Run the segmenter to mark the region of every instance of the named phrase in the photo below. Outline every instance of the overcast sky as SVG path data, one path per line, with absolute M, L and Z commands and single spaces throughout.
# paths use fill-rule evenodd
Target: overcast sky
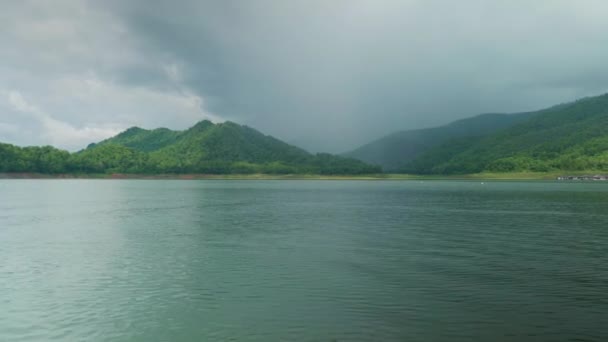
M 402 0 L 253 0 L 225 1 L 71 0 L 2 1 L 0 11 L 0 141 L 22 145 L 49 144 L 74 151 L 135 125 L 146 128 L 165 127 L 182 130 L 203 119 L 236 121 L 314 151 L 341 152 L 394 131 L 432 126 L 483 112 L 512 112 L 530 110 L 608 91 L 608 1 L 602 0 L 503 0 L 418 1 Z

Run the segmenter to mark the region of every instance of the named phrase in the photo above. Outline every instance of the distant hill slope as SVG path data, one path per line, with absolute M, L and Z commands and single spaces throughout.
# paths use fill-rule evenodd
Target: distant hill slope
M 83 173 L 87 174 L 106 173 L 125 173 L 148 174 L 170 173 L 243 174 L 259 173 L 278 174 L 302 174 L 347 175 L 381 173 L 381 168 L 363 163 L 359 160 L 326 154 L 312 154 L 248 127 L 229 122 L 214 124 L 209 121 L 202 121 L 186 131 L 172 131 L 165 128 L 150 130 L 133 127 L 111 138 L 98 143 L 90 144 L 86 149 L 72 154 L 49 146 L 43 147 L 19 147 L 7 144 L 0 144 L 0 173 Z
M 140 151 L 149 152 L 154 151 L 167 146 L 175 142 L 180 136 L 180 132 L 173 131 L 166 128 L 160 128 L 152 130 L 147 130 L 137 127 L 132 127 L 114 137 L 103 141 L 97 144 L 92 144 L 88 147 L 92 147 L 99 145 L 115 144 L 135 149 Z
M 440 145 L 444 142 L 454 138 L 475 137 L 484 136 L 497 131 L 524 121 L 531 117 L 533 113 L 522 113 L 518 114 L 482 114 L 477 116 L 456 121 L 441 127 L 396 132 L 365 145 L 342 155 L 358 159 L 368 163 L 381 166 L 386 171 L 397 171 L 402 169 L 410 162 L 433 147 Z
M 345 174 L 379 173 L 381 169 L 354 159 L 324 154 L 311 154 L 304 150 L 286 143 L 271 136 L 267 136 L 252 128 L 231 122 L 216 124 L 205 120 L 184 131 L 172 131 L 164 128 L 149 130 L 133 127 L 111 138 L 96 144 L 92 144 L 86 149 L 78 153 L 77 160 L 81 161 L 79 167 L 88 172 L 98 172 L 98 166 L 106 161 L 110 168 L 124 172 L 189 173 L 299 173 Z M 126 155 L 126 160 L 116 161 L 112 159 L 118 155 Z
M 574 102 L 560 105 L 536 112 L 526 121 L 484 137 L 472 137 L 449 140 L 428 150 L 406 165 L 401 170 L 406 172 L 423 173 L 461 174 L 485 171 L 505 172 L 562 170 L 566 171 L 591 170 L 608 170 L 608 94 L 600 96 L 585 98 Z

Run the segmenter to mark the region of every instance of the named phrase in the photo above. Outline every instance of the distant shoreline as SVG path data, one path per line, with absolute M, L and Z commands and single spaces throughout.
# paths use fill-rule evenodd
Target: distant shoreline
M 461 175 L 424 175 L 402 174 L 381 174 L 359 175 L 324 175 L 302 174 L 286 174 L 282 175 L 264 174 L 155 174 L 62 174 L 20 173 L 0 173 L 0 179 L 81 179 L 136 180 L 502 180 L 506 181 L 511 180 L 556 180 L 565 173 L 561 172 L 519 172 L 517 173 L 484 173 Z M 593 171 L 570 172 L 568 175 L 585 175 L 597 173 Z
M 83 179 L 136 180 L 325 180 L 338 180 L 342 179 L 353 180 L 361 180 L 388 179 L 387 175 L 377 174 L 379 175 L 325 175 L 291 174 L 278 175 L 268 174 L 52 174 L 30 173 L 0 173 L 0 179 Z

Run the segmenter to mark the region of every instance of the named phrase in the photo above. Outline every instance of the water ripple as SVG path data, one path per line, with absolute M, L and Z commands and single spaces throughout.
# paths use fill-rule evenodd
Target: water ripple
M 608 341 L 608 328 L 604 323 L 608 313 L 608 212 L 608 188 L 589 184 L 525 183 L 488 183 L 483 188 L 474 182 L 265 182 L 81 181 L 30 181 L 19 182 L 1 181 L 0 216 L 0 341 L 471 341 Z

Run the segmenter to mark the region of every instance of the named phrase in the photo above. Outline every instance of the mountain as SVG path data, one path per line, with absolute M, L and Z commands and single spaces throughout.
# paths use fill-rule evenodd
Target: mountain
M 456 121 L 440 127 L 421 129 L 402 131 L 394 133 L 369 143 L 343 155 L 348 157 L 355 158 L 374 165 L 379 165 L 386 171 L 398 171 L 402 169 L 409 163 L 430 149 L 440 145 L 446 141 L 456 138 L 471 138 L 484 136 L 529 119 L 535 113 L 521 113 L 517 114 L 482 114 L 477 116 Z
M 347 155 L 386 166 L 389 171 L 423 174 L 462 174 L 483 172 L 554 171 L 608 171 L 608 94 L 586 98 L 538 111 L 516 114 L 485 114 L 451 123 L 441 127 L 401 132 L 391 135 L 353 151 Z M 381 172 L 380 168 L 355 159 L 327 154 L 313 154 L 248 127 L 230 122 L 217 124 L 207 121 L 201 121 L 191 128 L 183 131 L 164 129 L 147 130 L 133 127 L 111 138 L 89 146 L 83 150 L 72 154 L 49 146 L 39 147 L 20 147 L 0 143 L 0 173 L 23 172 L 54 173 L 184 173 L 235 174 L 258 173 L 281 174 L 295 173 L 324 174 L 360 174 Z
M 415 173 L 456 174 L 475 173 L 484 171 L 503 172 L 564 170 L 562 171 L 608 170 L 608 94 L 590 97 L 531 113 L 528 119 L 515 125 L 482 137 L 468 137 L 451 139 L 426 151 L 403 167 L 401 171 Z
M 380 168 L 368 165 L 358 160 L 326 154 L 312 154 L 248 127 L 231 122 L 216 124 L 209 121 L 202 121 L 186 131 L 174 131 L 164 128 L 149 130 L 133 127 L 113 137 L 100 142 L 91 144 L 85 149 L 73 154 L 50 147 L 31 147 L 23 148 L 0 143 L 0 172 L 79 173 L 141 173 L 145 174 L 172 173 L 246 174 L 253 173 L 288 174 L 292 173 L 311 174 L 361 174 L 382 172 Z
M 180 132 L 172 131 L 166 128 L 160 128 L 152 130 L 147 130 L 137 127 L 132 127 L 112 138 L 103 141 L 97 144 L 93 144 L 89 145 L 90 148 L 99 145 L 115 144 L 127 147 L 144 152 L 151 152 L 174 143 L 180 135 Z

